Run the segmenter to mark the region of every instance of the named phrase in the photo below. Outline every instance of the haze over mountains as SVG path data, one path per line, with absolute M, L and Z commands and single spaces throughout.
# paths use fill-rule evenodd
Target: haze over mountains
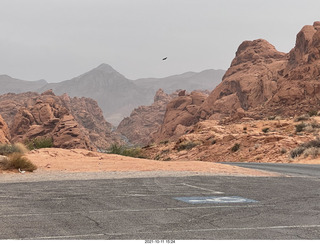
M 97 101 L 102 110 L 106 120 L 116 126 L 124 117 L 129 116 L 133 109 L 143 105 L 149 105 L 153 103 L 154 96 L 157 90 L 161 88 L 166 92 L 172 92 L 178 89 L 183 89 L 189 91 L 196 90 L 213 90 L 221 81 L 225 71 L 221 70 L 215 70 L 211 69 L 200 72 L 188 72 L 183 74 L 171 76 L 163 78 L 147 78 L 135 80 L 130 80 L 115 70 L 109 64 L 102 64 L 97 67 L 79 76 L 72 79 L 56 83 L 48 83 L 44 80 L 29 82 L 12 78 L 5 75 L 0 76 L 0 94 L 12 92 L 17 93 L 31 91 L 39 92 L 40 93 L 50 89 L 57 95 L 61 95 L 66 92 L 70 97 L 88 97 Z
M 34 81 L 26 81 L 18 79 L 13 78 L 7 75 L 0 75 L 0 95 L 3 94 L 11 92 L 14 93 L 21 93 L 27 91 L 33 91 L 39 89 L 47 84 L 48 83 L 44 80 Z

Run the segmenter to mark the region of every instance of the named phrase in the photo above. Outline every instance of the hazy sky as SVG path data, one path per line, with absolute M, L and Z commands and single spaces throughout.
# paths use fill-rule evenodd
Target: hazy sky
M 305 25 L 312 25 L 314 21 L 320 20 L 320 0 L 314 0 L 0 0 L 0 74 L 6 74 L 19 79 L 30 80 L 45 79 L 50 82 L 57 82 L 75 77 L 103 63 L 109 64 L 129 79 L 148 77 L 163 77 L 190 71 L 201 71 L 207 69 L 228 69 L 238 47 L 242 41 L 262 38 L 267 40 L 280 51 L 287 52 L 294 46 L 296 34 Z M 169 58 L 165 61 L 161 61 L 164 56 Z

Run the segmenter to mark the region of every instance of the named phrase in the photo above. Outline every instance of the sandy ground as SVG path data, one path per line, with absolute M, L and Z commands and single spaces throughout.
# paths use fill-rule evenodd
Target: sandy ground
M 210 162 L 194 161 L 159 161 L 126 157 L 116 155 L 93 152 L 81 149 L 63 149 L 47 148 L 28 152 L 26 156 L 35 164 L 37 165 L 38 169 L 31 174 L 46 174 L 50 172 L 54 173 L 63 172 L 146 172 L 186 172 L 212 174 L 225 175 L 232 175 L 263 176 L 274 176 L 277 174 L 256 170 Z

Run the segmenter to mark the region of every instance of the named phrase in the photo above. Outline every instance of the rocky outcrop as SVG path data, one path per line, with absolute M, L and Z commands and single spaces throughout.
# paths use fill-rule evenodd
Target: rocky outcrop
M 316 22 L 311 26 L 305 26 L 297 35 L 296 44 L 294 48 L 287 54 L 279 52 L 270 44 L 264 40 L 246 41 L 241 44 L 236 52 L 236 56 L 232 62 L 231 66 L 226 73 L 221 84 L 213 91 L 201 107 L 198 114 L 201 119 L 220 119 L 224 117 L 236 115 L 240 111 L 244 115 L 248 116 L 250 113 L 261 118 L 273 114 L 273 115 L 292 116 L 310 111 L 319 109 L 320 91 L 320 22 Z
M 0 114 L 0 143 L 3 144 L 8 144 L 10 140 L 10 134 L 9 129 L 7 125 L 1 116 Z
M 179 96 L 170 101 L 167 106 L 163 122 L 161 126 L 157 132 L 152 136 L 152 140 L 156 142 L 160 142 L 168 138 L 174 139 L 190 131 L 193 124 L 195 124 L 198 119 L 197 114 L 200 107 L 203 103 L 207 97 L 206 92 L 194 91 L 189 94 L 184 91 L 181 92 L 179 92 Z
M 114 132 L 113 126 L 104 119 L 103 113 L 98 104 L 94 99 L 88 98 L 83 97 L 79 98 L 78 97 L 70 98 L 66 93 L 59 97 L 61 98 L 66 106 L 70 111 L 82 128 L 84 128 L 83 132 L 87 135 L 96 148 L 101 149 L 106 149 L 115 143 L 118 144 L 123 144 L 124 142 L 121 137 L 118 133 Z
M 122 120 L 117 129 L 117 131 L 123 135 L 128 139 L 130 143 L 138 145 L 145 145 L 150 142 L 152 136 L 151 135 L 157 131 L 162 123 L 166 111 L 166 107 L 170 100 L 177 96 L 177 92 L 173 93 L 169 95 L 165 93 L 161 88 L 156 93 L 154 97 L 154 103 L 149 106 L 141 106 L 133 110 L 129 117 Z
M 202 121 L 193 126 L 192 132 L 181 136 L 177 140 L 145 147 L 143 153 L 149 158 L 166 161 L 191 160 L 219 162 L 280 162 L 287 163 L 299 160 L 304 162 L 312 157 L 319 162 L 319 155 L 314 147 L 310 152 L 305 151 L 301 158 L 292 158 L 292 151 L 303 143 L 309 142 L 313 140 L 318 140 L 315 135 L 319 133 L 320 129 L 309 125 L 320 125 L 320 117 L 312 117 L 304 121 L 307 126 L 303 133 L 297 133 L 296 128 L 302 122 L 298 122 L 293 119 L 273 120 L 256 120 L 247 118 L 228 124 L 220 124 L 218 120 L 208 120 Z
M 7 122 L 10 129 L 12 142 L 29 140 L 38 137 L 48 137 L 52 138 L 55 147 L 68 148 L 82 148 L 91 150 L 98 149 L 105 149 L 115 142 L 121 143 L 120 137 L 113 134 L 111 125 L 105 121 L 101 110 L 95 101 L 89 98 L 71 98 L 65 94 L 61 96 L 57 96 L 50 90 L 41 94 L 35 93 L 7 94 L 0 96 L 0 113 Z
M 320 110 L 320 22 L 316 22 L 311 26 L 306 26 L 298 33 L 295 46 L 288 54 L 277 51 L 273 45 L 262 39 L 251 41 L 245 41 L 240 45 L 232 62 L 230 67 L 225 74 L 222 81 L 197 108 L 190 107 L 190 98 L 184 97 L 180 97 L 168 104 L 166 115 L 161 129 L 157 135 L 157 138 L 165 139 L 190 131 L 189 127 L 201 121 L 209 119 L 224 121 L 236 121 L 244 117 L 250 117 L 256 119 L 262 119 L 273 115 L 280 115 L 284 117 L 290 117 L 316 110 Z M 182 112 L 192 108 L 193 112 L 189 113 Z
M 39 95 L 31 97 L 25 101 L 21 107 L 14 117 L 10 129 L 12 138 L 12 142 L 24 142 L 31 139 L 40 137 L 47 138 L 52 138 L 53 144 L 55 147 L 66 148 L 80 148 L 93 150 L 94 146 L 82 131 L 78 123 L 68 109 L 64 106 L 63 101 L 52 93 L 52 91 L 48 91 Z

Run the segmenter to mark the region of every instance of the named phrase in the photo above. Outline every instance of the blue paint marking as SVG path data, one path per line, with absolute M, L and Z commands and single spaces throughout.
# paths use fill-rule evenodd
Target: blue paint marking
M 192 204 L 211 203 L 217 204 L 234 203 L 253 203 L 258 201 L 250 199 L 249 199 L 237 196 L 210 196 L 206 197 L 178 197 L 174 198 L 174 199 L 188 203 Z

